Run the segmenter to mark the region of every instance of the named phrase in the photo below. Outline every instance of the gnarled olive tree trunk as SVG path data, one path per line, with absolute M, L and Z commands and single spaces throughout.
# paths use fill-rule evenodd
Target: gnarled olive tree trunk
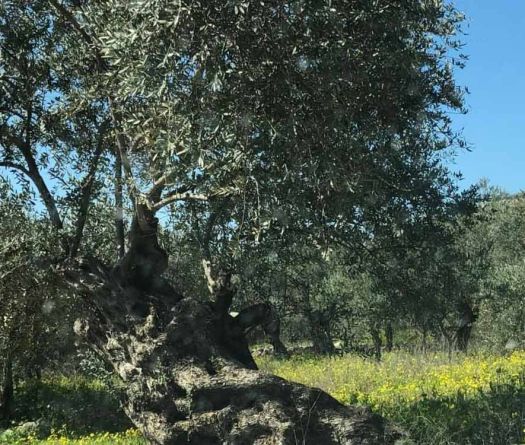
M 119 265 L 112 269 L 93 259 L 71 262 L 63 269 L 68 281 L 76 287 L 90 307 L 90 316 L 75 323 L 75 332 L 82 336 L 108 361 L 126 384 L 126 413 L 152 444 L 240 444 L 392 444 L 398 435 L 386 425 L 383 419 L 364 408 L 346 407 L 322 391 L 286 381 L 278 377 L 259 372 L 249 350 L 244 334 L 253 324 L 263 321 L 263 308 L 249 308 L 232 317 L 228 312 L 234 293 L 227 276 L 217 278 L 210 302 L 200 302 L 179 295 L 159 276 L 166 262 L 161 259 L 166 255 L 157 243 L 155 217 L 144 210 L 134 221 L 130 249 Z

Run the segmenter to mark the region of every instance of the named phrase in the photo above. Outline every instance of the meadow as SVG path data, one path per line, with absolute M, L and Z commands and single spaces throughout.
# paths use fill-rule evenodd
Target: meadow
M 352 355 L 336 357 L 319 357 L 303 355 L 284 360 L 267 357 L 258 357 L 260 369 L 293 381 L 321 388 L 345 404 L 362 404 L 387 417 L 410 435 L 412 441 L 405 443 L 427 445 L 461 445 L 478 444 L 507 445 L 524 443 L 525 411 L 525 352 L 517 352 L 504 356 L 483 355 L 411 354 L 397 351 L 385 355 L 381 363 Z M 9 430 L 0 435 L 0 444 L 25 445 L 145 445 L 144 441 L 118 408 L 118 389 L 101 380 L 78 377 L 53 377 L 19 387 L 19 416 L 29 419 L 45 419 L 48 432 Z
M 493 444 L 506 445 L 523 443 L 525 420 L 525 352 L 515 352 L 507 356 L 475 355 L 470 356 L 456 355 L 451 357 L 443 353 L 416 355 L 400 352 L 385 354 L 381 363 L 349 355 L 335 358 L 298 357 L 285 361 L 270 359 L 259 359 L 260 368 L 284 378 L 323 389 L 345 404 L 363 404 L 390 419 L 406 431 L 416 444 L 441 445 Z

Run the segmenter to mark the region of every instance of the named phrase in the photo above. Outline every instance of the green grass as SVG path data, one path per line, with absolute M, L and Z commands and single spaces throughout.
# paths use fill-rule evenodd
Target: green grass
M 116 433 L 125 431 L 133 426 L 120 408 L 120 393 L 118 387 L 96 379 L 90 379 L 79 376 L 48 376 L 39 381 L 32 381 L 19 387 L 16 396 L 16 406 L 15 417 L 19 422 L 29 420 L 44 419 L 50 428 L 59 429 L 66 429 L 77 435 L 87 435 L 91 433 L 105 432 Z
M 79 444 L 86 445 L 143 445 L 144 441 L 132 428 L 132 424 L 120 408 L 120 392 L 117 385 L 111 385 L 101 380 L 85 378 L 81 376 L 45 376 L 42 380 L 26 382 L 16 388 L 13 424 L 21 425 L 30 422 L 38 421 L 38 426 L 25 433 L 23 428 L 16 429 L 9 425 L 4 425 L 8 430 L 0 435 L 0 444 L 20 445 L 18 444 L 67 445 Z
M 143 439 L 138 431 L 134 429 L 129 430 L 121 433 L 92 433 L 85 436 L 74 438 L 60 432 L 52 433 L 47 439 L 40 439 L 33 435 L 17 437 L 13 436 L 0 439 L 0 443 L 15 445 L 147 445 L 147 442 Z
M 447 354 L 415 355 L 397 352 L 385 355 L 383 362 L 379 363 L 350 355 L 336 358 L 298 357 L 284 361 L 267 358 L 258 359 L 262 369 L 294 381 L 321 388 L 345 404 L 356 403 L 370 406 L 373 410 L 387 417 L 407 431 L 418 445 L 460 445 L 479 444 L 506 445 L 523 443 L 523 429 L 525 425 L 525 352 L 518 352 L 506 357 L 482 356 L 455 356 L 450 362 Z
M 349 355 L 334 358 L 306 356 L 297 356 L 287 361 L 264 357 L 257 359 L 261 369 L 301 383 L 322 388 L 344 403 L 364 404 L 393 421 L 410 434 L 417 445 L 507 445 L 524 443 L 525 409 L 525 351 L 503 357 L 483 355 L 466 356 L 456 355 L 450 360 L 446 354 L 414 355 L 397 352 L 385 355 L 382 363 Z M 75 377 L 53 377 L 19 387 L 17 393 L 16 422 L 42 419 L 42 429 L 31 434 L 0 438 L 0 444 L 23 445 L 146 445 L 144 441 L 119 408 L 119 389 L 101 381 Z

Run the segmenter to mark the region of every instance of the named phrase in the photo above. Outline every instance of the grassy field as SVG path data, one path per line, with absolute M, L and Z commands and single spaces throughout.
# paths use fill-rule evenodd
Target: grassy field
M 364 404 L 390 419 L 408 432 L 417 445 L 507 445 L 524 443 L 525 411 L 525 351 L 502 357 L 477 355 L 449 357 L 445 354 L 416 355 L 398 352 L 385 355 L 381 363 L 350 355 L 333 358 L 300 356 L 287 360 L 264 358 L 257 359 L 261 369 L 301 383 L 322 388 L 344 403 Z M 47 418 L 52 432 L 45 440 L 36 433 L 12 435 L 0 435 L 0 444 L 24 445 L 145 445 L 137 430 L 132 429 L 118 407 L 118 393 L 102 382 L 77 378 L 55 378 L 21 388 L 19 399 L 21 404 L 20 413 L 24 413 L 26 419 Z
M 397 352 L 385 355 L 381 363 L 350 356 L 331 358 L 299 357 L 284 361 L 265 358 L 258 361 L 261 369 L 294 381 L 321 388 L 343 403 L 350 404 L 354 403 L 368 405 L 375 411 L 390 419 L 407 431 L 417 444 L 440 445 L 459 445 L 478 444 L 507 445 L 523 443 L 525 420 L 525 352 L 516 352 L 506 357 L 482 356 L 458 356 L 450 358 L 447 354 L 413 355 Z
M 147 445 L 147 442 L 143 439 L 138 431 L 134 429 L 130 429 L 121 433 L 109 433 L 107 432 L 95 433 L 75 438 L 61 432 L 53 433 L 46 439 L 40 439 L 34 436 L 19 437 L 8 440 L 2 443 L 14 445 Z

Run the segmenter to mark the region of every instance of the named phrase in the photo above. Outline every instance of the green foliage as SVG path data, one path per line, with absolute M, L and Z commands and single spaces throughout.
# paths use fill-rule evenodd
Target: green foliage
M 520 299 L 524 291 L 522 200 L 496 199 L 472 216 L 477 190 L 460 193 L 443 160 L 464 142 L 452 129 L 449 111 L 463 112 L 463 93 L 454 80 L 454 71 L 464 65 L 460 41 L 462 16 L 450 2 L 425 0 L 358 2 L 330 1 L 116 0 L 82 2 L 4 0 L 0 5 L 0 165 L 16 183 L 15 191 L 0 183 L 0 293 L 0 352 L 21 370 L 45 355 L 58 360 L 68 353 L 72 317 L 82 311 L 35 259 L 87 253 L 110 263 L 117 261 L 115 227 L 125 223 L 127 209 L 140 200 L 159 213 L 162 224 L 159 236 L 172 257 L 168 274 L 186 296 L 205 298 L 207 294 L 200 266 L 201 258 L 237 273 L 239 293 L 233 310 L 255 302 L 270 302 L 280 315 L 289 338 L 310 339 L 318 350 L 331 351 L 336 337 L 348 346 L 380 341 L 385 326 L 445 336 L 452 345 L 465 305 L 479 313 L 479 338 L 488 345 L 524 342 L 525 314 Z M 482 426 L 452 406 L 470 407 L 486 414 L 492 406 L 501 417 L 514 410 L 523 393 L 514 384 L 507 382 L 468 398 L 450 393 L 400 402 L 394 409 L 373 406 L 403 423 L 424 443 L 432 438 L 463 434 L 474 443 L 492 435 L 520 440 L 513 421 L 508 432 L 495 416 Z M 39 388 L 21 387 L 19 408 L 33 418 L 45 416 L 41 400 L 56 400 L 48 411 L 53 427 L 71 423 L 78 434 L 90 432 L 72 419 L 74 407 L 85 406 L 86 416 L 96 403 L 116 407 L 98 393 L 75 386 L 78 399 L 69 405 L 61 389 L 48 382 Z M 348 401 L 372 401 L 347 391 L 344 381 L 339 389 Z M 88 357 L 81 366 L 90 373 L 105 373 Z M 32 202 L 35 189 L 44 206 Z M 87 419 L 97 426 L 104 419 Z M 38 401 L 26 398 L 39 392 Z
M 524 438 L 523 427 L 525 419 L 525 391 L 523 386 L 504 384 L 491 386 L 489 391 L 481 392 L 475 397 L 465 397 L 460 393 L 454 396 L 446 397 L 430 398 L 417 402 L 410 406 L 397 405 L 395 409 L 395 414 L 391 414 L 390 418 L 406 428 L 418 444 L 469 445 L 479 444 L 506 445 L 512 443 L 523 443 Z
M 245 290 L 237 304 L 269 300 L 280 313 L 300 316 L 326 345 L 356 328 L 377 331 L 393 308 L 420 320 L 409 309 L 430 303 L 440 320 L 454 311 L 442 310 L 455 282 L 449 279 L 458 260 L 447 250 L 440 260 L 436 239 L 447 231 L 443 228 L 465 202 L 443 162 L 446 153 L 462 146 L 461 138 L 453 132 L 448 111 L 463 111 L 463 93 L 454 80 L 454 71 L 464 65 L 460 41 L 462 16 L 449 1 L 349 2 L 268 1 L 226 2 L 217 0 L 168 2 L 109 0 L 90 2 L 8 0 L 0 7 L 0 85 L 4 93 L 0 108 L 0 167 L 7 168 L 29 194 L 31 182 L 40 195 L 59 243 L 67 255 L 88 254 L 115 263 L 115 219 L 118 227 L 133 201 L 146 201 L 155 211 L 170 206 L 161 216 L 166 228 L 160 237 L 174 252 L 170 274 L 188 296 L 206 295 L 199 267 L 203 256 L 217 266 L 236 271 Z M 452 282 L 445 290 L 438 285 Z
M 41 354 L 45 353 L 46 345 L 52 335 L 47 335 L 54 324 L 51 320 L 50 313 L 54 310 L 57 292 L 56 279 L 49 271 L 40 267 L 39 261 L 55 252 L 54 238 L 45 236 L 49 228 L 48 223 L 30 216 L 28 202 L 29 197 L 25 192 L 15 193 L 8 183 L 0 179 L 0 225 L 3 229 L 0 239 L 0 263 L 2 267 L 0 274 L 0 360 L 9 359 L 22 368 L 34 365 Z
M 525 289 L 525 276 L 523 231 L 525 223 L 524 212 L 524 200 L 523 195 L 509 196 L 493 190 L 479 210 L 480 220 L 472 229 L 464 241 L 475 262 L 482 258 L 488 265 L 488 271 L 480 277 L 481 293 L 479 300 L 479 323 L 477 334 L 481 343 L 488 347 L 501 349 L 506 346 L 511 349 L 525 345 L 525 315 L 522 302 Z
M 2 131 L 0 165 L 11 169 L 22 180 L 30 179 L 38 189 L 56 229 L 82 231 L 74 217 L 87 211 L 81 206 L 85 189 L 89 202 L 111 203 L 108 168 L 119 146 L 130 194 L 134 199 L 155 182 L 157 189 L 147 197 L 156 209 L 175 201 L 172 211 L 186 234 L 201 242 L 217 262 L 236 263 L 242 251 L 272 237 L 286 242 L 300 232 L 309 242 L 336 236 L 355 246 L 374 237 L 387 239 L 399 231 L 399 222 L 409 215 L 415 219 L 438 209 L 456 192 L 441 160 L 444 149 L 462 145 L 451 128 L 447 110 L 462 110 L 462 93 L 453 80 L 454 69 L 462 67 L 464 58 L 459 52 L 462 15 L 448 2 L 419 1 L 376 3 L 277 1 L 258 2 L 186 1 L 181 2 L 108 0 L 82 3 L 9 0 L 0 9 L 1 81 L 6 93 L 0 123 Z M 44 170 L 55 180 L 56 192 L 50 196 L 37 169 Z M 87 189 L 85 184 L 91 177 L 95 182 Z
M 146 441 L 136 429 L 130 429 L 121 433 L 90 433 L 89 435 L 73 438 L 69 437 L 67 431 L 60 430 L 54 431 L 48 438 L 40 440 L 37 436 L 21 434 L 9 431 L 3 434 L 4 440 L 0 435 L 0 444 L 19 445 L 146 445 Z

